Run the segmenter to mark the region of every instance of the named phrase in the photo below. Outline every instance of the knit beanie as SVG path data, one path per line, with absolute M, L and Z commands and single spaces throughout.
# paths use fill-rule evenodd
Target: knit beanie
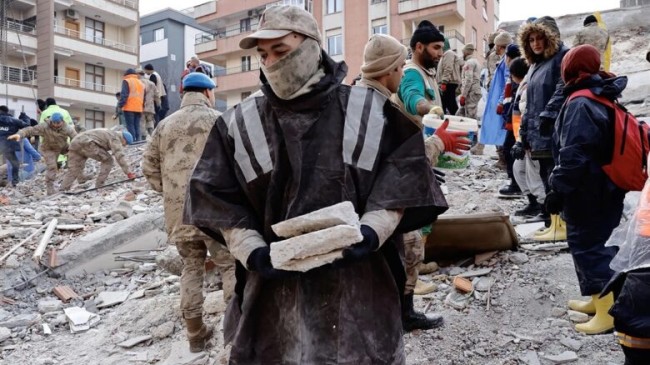
M 495 37 L 500 33 L 498 32 L 493 32 L 495 33 L 491 33 L 488 37 L 488 45 L 494 45 L 495 39 Z
M 369 79 L 373 79 L 387 74 L 392 70 L 400 66 L 405 62 L 407 55 L 407 49 L 398 40 L 391 36 L 382 34 L 375 34 L 369 40 L 364 49 L 364 62 L 361 67 L 362 77 Z
M 504 46 L 504 47 L 512 43 L 513 39 L 510 33 L 508 32 L 501 32 L 496 36 L 494 40 L 494 44 L 498 46 Z
M 464 46 L 463 51 L 464 52 L 470 53 L 475 51 L 476 50 L 474 45 L 470 43 L 468 43 L 468 44 Z
M 521 56 L 521 54 L 518 45 L 514 43 L 510 44 L 509 44 L 506 49 L 506 55 L 511 59 L 513 59 Z
M 420 22 L 417 28 L 413 34 L 410 41 L 410 46 L 413 50 L 417 43 L 428 44 L 435 42 L 444 42 L 445 38 L 441 32 L 430 22 L 425 20 Z

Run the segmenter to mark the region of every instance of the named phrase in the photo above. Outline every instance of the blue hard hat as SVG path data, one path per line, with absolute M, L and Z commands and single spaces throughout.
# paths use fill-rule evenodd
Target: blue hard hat
M 125 140 L 129 146 L 130 145 L 133 144 L 134 140 L 133 136 L 127 131 L 122 131 L 122 135 Z
M 183 79 L 183 88 L 193 88 L 208 89 L 212 89 L 216 86 L 213 80 L 206 75 L 202 73 L 198 72 L 193 72 L 186 75 Z
M 64 120 L 63 115 L 60 113 L 56 112 L 51 115 L 50 120 L 51 121 L 56 123 L 61 122 Z

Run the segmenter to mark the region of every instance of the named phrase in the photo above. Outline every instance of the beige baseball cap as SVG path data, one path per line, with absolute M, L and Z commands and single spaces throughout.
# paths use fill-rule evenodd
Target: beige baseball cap
M 309 12 L 297 6 L 284 5 L 282 6 L 274 6 L 267 8 L 260 18 L 259 23 L 258 30 L 252 34 L 242 39 L 239 44 L 240 48 L 245 49 L 250 49 L 256 47 L 258 39 L 274 39 L 283 37 L 293 32 L 299 33 L 314 39 L 321 45 L 321 36 L 315 19 Z

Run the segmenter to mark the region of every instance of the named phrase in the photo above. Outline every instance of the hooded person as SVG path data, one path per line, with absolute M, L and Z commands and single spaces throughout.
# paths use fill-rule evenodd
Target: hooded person
M 464 61 L 456 54 L 455 50 L 452 50 L 449 44 L 449 40 L 445 39 L 444 48 L 443 46 L 444 53 L 438 64 L 436 77 L 442 94 L 441 94 L 443 110 L 450 115 L 455 115 L 458 110 L 458 105 L 456 101 L 456 92 L 461 83 L 461 72 Z
M 217 118 L 189 183 L 184 212 L 184 222 L 198 227 L 212 237 L 223 238 L 237 262 L 237 286 L 224 318 L 225 343 L 231 343 L 230 364 L 363 363 L 403 364 L 405 359 L 400 312 L 400 298 L 404 288 L 404 270 L 399 256 L 402 234 L 424 226 L 446 209 L 446 203 L 425 156 L 422 134 L 382 93 L 366 87 L 353 87 L 342 84 L 347 72 L 346 64 L 333 61 L 321 47 L 321 38 L 316 21 L 311 14 L 296 6 L 274 6 L 266 9 L 260 20 L 258 30 L 240 41 L 240 48 L 256 48 L 261 60 L 261 92 L 246 99 Z M 338 261 L 302 272 L 286 270 L 285 266 L 274 267 L 270 258 L 270 243 L 280 240 L 271 228 L 273 224 L 339 203 L 349 200 L 361 218 L 360 232 L 364 239 L 336 254 Z
M 525 112 L 522 116 L 519 147 L 526 146 L 530 152 L 531 158 L 539 162 L 540 168 L 540 176 L 545 186 L 546 195 L 550 192 L 549 177 L 554 165 L 551 149 L 552 145 L 552 134 L 559 111 L 566 98 L 563 91 L 564 85 L 561 76 L 561 65 L 563 57 L 570 50 L 561 42 L 560 32 L 555 20 L 551 17 L 545 15 L 531 23 L 523 25 L 520 29 L 518 37 L 519 47 L 530 66 L 526 94 L 527 103 Z M 548 218 L 544 219 L 548 228 L 543 234 L 535 236 L 534 240 L 543 241 L 565 240 L 566 236 L 566 227 L 559 217 Z
M 603 64 L 605 60 L 604 56 L 610 39 L 608 31 L 602 28 L 598 23 L 598 19 L 593 15 L 588 15 L 583 22 L 584 27 L 578 31 L 575 37 L 573 46 L 588 44 L 593 46 L 598 49 L 601 55 L 601 69 L 604 69 Z
M 364 49 L 364 62 L 361 68 L 361 79 L 357 85 L 371 88 L 389 97 L 398 90 L 402 76 L 408 50 L 397 40 L 390 35 L 375 34 L 369 40 Z M 429 329 L 441 326 L 443 322 L 442 316 L 436 315 L 427 315 L 414 311 L 413 294 L 425 294 L 431 292 L 433 288 L 422 282 L 418 278 L 418 266 L 424 261 L 424 241 L 421 232 L 417 230 L 403 235 L 404 247 L 404 264 L 406 271 L 406 281 L 404 295 L 402 302 L 402 323 L 405 331 L 409 332 L 416 329 Z M 425 140 L 425 150 L 433 168 L 439 155 L 445 151 L 469 149 L 469 141 L 465 138 L 467 133 L 447 132 L 445 125 L 436 130 L 435 134 Z
M 393 99 L 398 104 L 403 105 L 403 110 L 422 127 L 422 116 L 431 113 L 443 116 L 442 101 L 438 85 L 435 76 L 435 65 L 442 58 L 445 39 L 441 32 L 430 22 L 425 20 L 420 23 L 410 39 L 410 46 L 412 53 L 412 59 L 407 61 L 404 70 L 404 75 L 400 83 L 398 91 Z
M 609 265 L 617 251 L 617 247 L 606 247 L 605 244 L 612 232 L 620 223 L 623 210 L 623 202 L 626 192 L 615 185 L 601 167 L 611 161 L 614 131 L 609 107 L 585 96 L 578 96 L 565 103 L 559 113 L 553 136 L 552 150 L 556 165 L 549 178 L 551 189 L 545 200 L 546 210 L 553 215 L 561 212 L 566 224 L 567 240 L 573 259 L 582 296 L 591 296 L 589 301 L 569 301 L 569 308 L 595 316 L 589 322 L 575 325 L 576 331 L 587 334 L 600 334 L 613 330 L 613 319 L 608 313 L 613 304 L 612 293 L 600 298 L 601 292 L 614 274 Z M 565 85 L 563 91 L 567 98 L 576 92 L 585 90 L 594 95 L 614 101 L 619 97 L 627 84 L 627 77 L 618 77 L 600 70 L 600 51 L 590 45 L 580 45 L 567 52 L 562 62 L 561 72 Z
M 192 226 L 183 224 L 182 219 L 184 202 L 188 183 L 194 166 L 200 157 L 215 122 L 221 114 L 213 108 L 213 90 L 216 84 L 206 74 L 191 72 L 183 80 L 184 89 L 180 109 L 163 120 L 154 131 L 143 155 L 142 170 L 152 189 L 161 193 L 163 197 L 165 224 L 169 242 L 175 245 L 183 261 L 180 283 L 181 297 L 180 307 L 186 327 L 191 352 L 203 351 L 208 340 L 213 334 L 212 328 L 203 322 L 203 287 L 205 272 L 205 264 L 208 251 L 221 276 L 225 301 L 230 302 L 234 289 L 234 260 L 225 247 L 197 228 Z

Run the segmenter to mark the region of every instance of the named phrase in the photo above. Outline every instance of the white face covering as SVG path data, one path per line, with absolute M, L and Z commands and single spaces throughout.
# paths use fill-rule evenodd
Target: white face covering
M 311 86 L 319 81 L 322 76 L 316 79 L 313 77 L 319 73 L 321 54 L 320 46 L 317 41 L 311 38 L 305 38 L 298 48 L 282 58 L 272 65 L 268 67 L 262 65 L 261 68 L 267 80 L 273 91 L 280 99 L 289 100 L 306 93 L 309 92 Z

